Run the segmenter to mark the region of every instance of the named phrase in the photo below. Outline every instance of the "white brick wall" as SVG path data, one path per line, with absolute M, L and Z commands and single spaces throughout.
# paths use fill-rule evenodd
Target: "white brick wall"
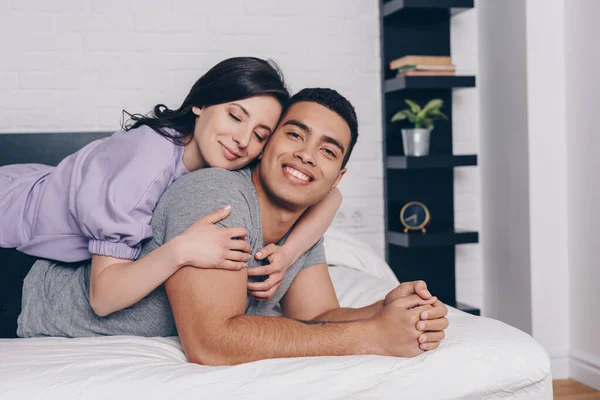
M 383 187 L 382 182 L 379 23 L 377 0 L 252 0 L 5 0 L 0 3 L 0 50 L 3 59 L 0 63 L 0 133 L 26 132 L 118 130 L 123 107 L 132 112 L 147 112 L 158 102 L 177 107 L 195 80 L 210 67 L 225 58 L 237 55 L 252 55 L 277 60 L 284 72 L 288 83 L 294 92 L 306 86 L 325 86 L 337 89 L 354 103 L 359 117 L 361 136 L 341 187 L 344 197 L 344 214 L 361 214 L 360 227 L 347 229 L 364 239 L 383 255 Z
M 455 154 L 479 154 L 478 112 L 479 108 L 477 87 L 476 89 L 457 90 L 453 91 L 453 145 Z M 480 231 L 481 200 L 480 191 L 480 176 L 478 167 L 456 168 L 454 174 L 455 180 L 455 227 L 459 229 Z M 481 309 L 483 301 L 483 272 L 481 248 L 479 244 L 456 246 L 456 280 L 457 300 Z M 477 11 L 473 9 L 457 15 L 452 18 L 451 27 L 451 49 L 453 61 L 457 66 L 457 72 L 461 74 L 472 74 L 477 75 Z
M 347 228 L 375 248 L 380 254 L 384 254 L 380 92 L 379 25 L 377 0 L 321 0 L 303 1 L 283 0 L 225 1 L 203 0 L 54 0 L 0 1 L 0 50 L 4 57 L 0 65 L 0 132 L 118 130 L 122 108 L 136 112 L 146 112 L 159 101 L 176 107 L 197 78 L 218 61 L 234 55 L 253 55 L 275 59 L 280 65 L 293 92 L 305 86 L 324 86 L 336 88 L 353 102 L 358 112 L 361 136 L 341 186 L 344 197 L 343 212 L 346 219 L 357 212 L 361 215 L 358 227 Z M 456 154 L 478 153 L 477 88 L 454 92 L 454 150 Z M 460 168 L 455 171 L 455 215 L 457 228 L 480 230 L 479 168 Z M 480 307 L 482 302 L 482 269 L 479 245 L 457 246 L 457 295 L 459 300 Z M 454 17 L 452 21 L 452 56 L 463 73 L 477 73 L 476 12 L 472 10 Z

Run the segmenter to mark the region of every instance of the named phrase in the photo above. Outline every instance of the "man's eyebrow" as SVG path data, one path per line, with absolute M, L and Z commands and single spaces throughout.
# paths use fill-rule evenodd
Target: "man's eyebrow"
M 312 132 L 312 128 L 311 128 L 305 124 L 297 120 L 293 119 L 286 121 L 282 126 L 291 125 L 295 126 L 309 134 L 313 133 Z
M 297 127 L 309 134 L 312 134 L 312 128 L 301 122 L 297 120 L 292 119 L 287 121 L 282 125 L 284 126 L 288 125 L 292 125 Z M 344 154 L 345 150 L 343 145 L 337 140 L 330 136 L 324 135 L 321 140 L 324 142 L 329 143 L 337 147 L 341 150 L 342 154 Z
M 232 103 L 232 105 L 236 106 L 242 110 L 246 116 L 250 117 L 250 115 L 248 111 L 241 105 L 237 103 Z M 271 134 L 273 129 L 268 126 L 264 124 L 259 124 L 258 127 L 262 128 L 268 131 L 269 134 Z
M 345 151 L 344 146 L 337 140 L 329 136 L 327 136 L 325 135 L 322 139 L 323 142 L 329 143 L 337 147 L 341 150 L 342 154 L 343 155 Z

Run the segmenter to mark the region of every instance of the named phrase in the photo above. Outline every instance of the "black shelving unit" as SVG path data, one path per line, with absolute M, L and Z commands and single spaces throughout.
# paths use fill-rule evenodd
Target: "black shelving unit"
M 438 168 L 448 168 L 466 166 L 473 166 L 477 165 L 477 155 L 438 155 L 436 156 L 425 156 L 421 157 L 401 156 L 387 156 L 386 168 L 390 169 L 415 169 Z
M 453 246 L 460 244 L 478 243 L 478 233 L 470 231 L 463 231 L 431 232 L 427 233 L 413 232 L 407 233 L 390 231 L 387 235 L 387 242 L 389 244 L 406 248 Z
M 474 0 L 392 0 L 384 3 L 382 9 L 382 16 L 385 18 L 402 12 L 406 10 L 421 8 L 427 9 L 436 8 L 448 9 L 452 15 L 453 15 L 474 7 Z
M 452 114 L 452 91 L 459 88 L 471 88 L 476 86 L 476 76 L 418 76 L 396 77 L 396 72 L 389 69 L 390 61 L 408 55 L 423 55 L 450 56 L 450 20 L 455 13 L 474 7 L 474 0 L 385 0 L 380 3 L 381 8 L 383 113 L 384 129 L 383 152 L 386 158 L 384 163 L 386 231 L 386 256 L 389 264 L 400 281 L 425 280 L 433 293 L 446 303 L 479 316 L 479 310 L 456 301 L 455 266 L 455 245 L 477 243 L 479 238 L 477 232 L 454 230 L 454 167 L 477 166 L 477 155 L 454 155 L 452 147 L 452 121 L 437 121 L 430 140 L 430 155 L 425 157 L 406 157 L 403 152 L 401 129 L 411 127 L 408 123 L 404 125 L 390 122 L 392 115 L 399 110 L 407 107 L 404 100 L 408 98 L 422 104 L 433 98 L 441 98 L 444 102 L 443 112 L 451 118 Z M 410 201 L 419 201 L 427 205 L 431 213 L 431 221 L 426 232 L 405 232 L 399 218 L 399 213 L 403 205 Z
M 405 76 L 386 80 L 384 86 L 385 93 L 409 89 L 439 89 L 466 88 L 475 87 L 475 76 L 406 76 Z

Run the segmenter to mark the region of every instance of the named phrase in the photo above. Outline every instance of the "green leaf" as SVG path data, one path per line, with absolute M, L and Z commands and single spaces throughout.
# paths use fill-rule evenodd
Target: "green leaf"
M 401 121 L 407 118 L 407 117 L 402 111 L 398 111 L 391 119 L 391 122 L 394 122 Z
M 419 116 L 425 117 L 432 111 L 436 109 L 440 109 L 443 105 L 443 100 L 439 99 L 434 99 L 430 101 L 423 108 L 419 114 Z
M 429 116 L 437 117 L 437 119 L 442 119 L 449 120 L 447 116 L 438 109 L 435 109 L 430 112 L 429 111 Z
M 417 114 L 421 111 L 421 107 L 416 103 L 408 99 L 405 99 L 405 103 L 410 106 L 412 112 L 416 114 Z
M 410 110 L 406 109 L 402 111 L 407 117 L 410 122 L 414 124 L 414 122 L 415 124 L 418 120 L 417 116 Z
M 427 129 L 433 129 L 434 126 L 433 121 L 432 119 L 428 118 L 424 118 L 423 121 L 423 127 Z

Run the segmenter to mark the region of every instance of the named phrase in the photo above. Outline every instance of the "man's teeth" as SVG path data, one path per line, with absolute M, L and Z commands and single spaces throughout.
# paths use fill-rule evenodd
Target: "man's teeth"
M 286 167 L 285 170 L 292 175 L 298 178 L 307 182 L 310 180 L 310 177 L 306 175 L 295 169 L 288 167 Z

